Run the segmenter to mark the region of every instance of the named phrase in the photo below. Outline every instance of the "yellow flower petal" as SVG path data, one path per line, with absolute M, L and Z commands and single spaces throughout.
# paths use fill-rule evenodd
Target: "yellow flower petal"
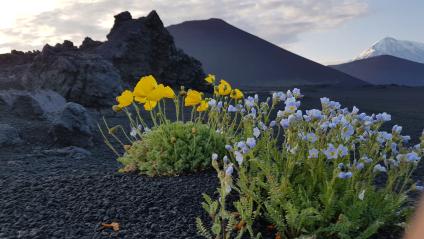
M 154 90 L 150 92 L 146 98 L 149 101 L 160 101 L 164 96 L 165 88 L 163 84 L 159 84 Z
M 157 87 L 157 83 L 155 79 L 152 75 L 150 75 L 141 78 L 134 89 L 134 96 L 138 98 L 140 101 L 142 98 L 146 98 L 150 93 L 152 91 Z
M 208 75 L 205 79 L 205 81 L 209 83 L 210 84 L 214 84 L 215 82 L 215 75 L 209 74 Z
M 239 99 L 243 98 L 244 94 L 239 89 L 235 89 L 231 91 L 230 97 L 233 99 Z
M 168 98 L 172 99 L 176 97 L 174 90 L 172 88 L 168 86 L 166 86 L 164 90 L 164 98 Z
M 147 101 L 146 97 L 139 97 L 135 96 L 134 100 L 139 103 L 143 104 Z
M 218 86 L 218 94 L 223 96 L 228 95 L 230 94 L 232 89 L 230 84 L 224 80 L 221 80 L 219 85 Z
M 129 106 L 133 101 L 133 93 L 131 91 L 127 90 L 125 90 L 121 95 L 116 98 L 116 99 L 118 103 L 118 107 L 123 108 Z
M 187 95 L 185 99 L 185 106 L 195 106 L 197 105 L 201 102 L 202 98 L 202 94 L 199 92 L 198 91 L 189 89 L 187 93 Z
M 205 100 L 203 100 L 199 103 L 201 104 L 197 107 L 197 112 L 202 112 L 208 109 L 209 105 L 208 104 Z
M 145 105 L 144 103 L 144 108 L 146 111 L 150 111 L 154 109 L 156 107 L 157 103 L 156 101 L 146 101 Z

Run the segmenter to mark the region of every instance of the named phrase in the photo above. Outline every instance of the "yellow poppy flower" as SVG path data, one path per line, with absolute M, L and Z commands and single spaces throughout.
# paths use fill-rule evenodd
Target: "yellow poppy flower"
M 197 107 L 197 112 L 202 112 L 206 110 L 207 110 L 209 105 L 208 104 L 205 100 L 203 100 L 199 103 L 201 104 Z
M 118 106 L 119 108 L 123 108 L 129 106 L 133 101 L 133 93 L 131 91 L 127 90 L 126 90 L 122 92 L 121 95 L 116 98 L 117 102 L 118 102 Z
M 234 89 L 233 91 L 232 89 L 230 96 L 233 99 L 237 99 L 235 100 L 243 98 L 244 94 L 238 89 Z
M 140 103 L 144 103 L 148 100 L 146 98 L 157 86 L 158 85 L 156 79 L 151 75 L 147 76 L 145 76 L 141 78 L 134 89 L 134 93 L 135 101 L 136 101 Z
M 228 95 L 230 94 L 232 89 L 230 84 L 224 80 L 221 80 L 219 85 L 218 86 L 218 94 L 223 96 Z
M 187 93 L 187 95 L 185 99 L 185 106 L 195 106 L 197 105 L 201 102 L 202 98 L 202 94 L 199 92 L 198 91 L 189 89 Z
M 205 79 L 205 81 L 209 83 L 210 84 L 214 84 L 215 82 L 215 75 L 209 74 L 208 75 Z
M 148 99 L 144 105 L 144 109 L 147 111 L 150 111 L 154 109 L 156 107 L 157 103 L 157 101 L 150 101 Z

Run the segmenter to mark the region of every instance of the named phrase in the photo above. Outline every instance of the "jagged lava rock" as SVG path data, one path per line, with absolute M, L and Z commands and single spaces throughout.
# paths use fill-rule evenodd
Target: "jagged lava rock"
M 123 12 L 115 16 L 115 22 L 110 32 L 107 36 L 108 40 L 99 46 L 96 51 L 105 58 L 113 62 L 114 66 L 118 69 L 121 75 L 121 79 L 133 86 L 141 76 L 153 74 L 160 82 L 174 86 L 184 85 L 190 87 L 201 89 L 205 88 L 205 84 L 203 80 L 205 76 L 200 62 L 176 48 L 172 37 L 164 26 L 161 20 L 154 10 L 146 17 L 142 17 L 134 20 L 129 12 Z
M 96 107 L 103 106 L 109 106 L 113 104 L 114 96 L 118 95 L 122 90 L 122 88 L 119 74 L 110 62 L 97 55 L 80 51 L 70 41 L 66 41 L 62 44 L 58 44 L 54 47 L 47 45 L 43 48 L 42 52 L 34 58 L 34 62 L 26 73 L 23 79 L 24 86 L 29 89 L 48 89 L 56 91 L 68 100 L 73 101 L 88 106 Z
M 49 131 L 51 135 L 53 135 L 55 142 L 65 146 L 71 146 L 88 147 L 93 145 L 93 135 L 95 128 L 95 122 L 90 113 L 81 105 L 73 102 L 69 102 L 64 105 L 63 109 L 60 113 L 55 121 Z
M 13 146 L 19 144 L 23 142 L 19 134 L 19 131 L 15 128 L 11 126 L 8 124 L 0 124 L 0 147 L 9 146 Z

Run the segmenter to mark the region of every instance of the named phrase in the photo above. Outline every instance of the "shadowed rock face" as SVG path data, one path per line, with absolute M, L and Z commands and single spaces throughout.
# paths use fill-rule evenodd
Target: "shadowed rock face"
M 25 88 L 33 90 L 42 89 L 48 89 L 56 91 L 63 96 L 69 101 L 73 101 L 88 106 L 105 106 L 113 104 L 114 96 L 118 95 L 122 90 L 120 75 L 110 62 L 97 55 L 78 50 L 71 42 L 66 41 L 62 44 L 57 44 L 54 48 L 48 45 L 44 47 L 42 51 L 34 60 L 31 66 L 23 78 L 23 83 Z
M 90 107 L 101 107 L 113 105 L 115 97 L 121 92 L 122 88 L 133 87 L 141 76 L 152 74 L 161 82 L 176 87 L 183 85 L 194 88 L 205 89 L 204 76 L 200 62 L 178 50 L 175 46 L 173 39 L 164 26 L 156 12 L 152 11 L 147 17 L 133 19 L 129 12 L 124 12 L 115 16 L 115 23 L 109 34 L 106 42 L 95 41 L 87 37 L 80 47 L 76 47 L 72 42 L 68 41 L 52 46 L 46 45 L 41 52 L 37 51 L 26 53 L 15 51 L 9 54 L 0 55 L 0 85 L 1 89 L 37 90 L 44 89 L 52 90 L 57 92 L 68 100 Z
M 184 85 L 192 87 L 200 88 L 204 85 L 203 80 L 205 76 L 201 68 L 201 63 L 176 48 L 172 37 L 163 25 L 161 20 L 154 10 L 146 17 L 142 17 L 134 20 L 129 12 L 124 12 L 115 16 L 115 23 L 107 37 L 107 41 L 98 47 L 96 51 L 106 59 L 112 61 L 114 65 L 120 72 L 122 80 L 133 86 L 141 76 L 153 74 L 161 82 L 175 86 Z

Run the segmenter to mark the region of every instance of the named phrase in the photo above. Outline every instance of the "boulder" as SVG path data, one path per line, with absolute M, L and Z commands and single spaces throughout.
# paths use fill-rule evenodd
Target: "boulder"
M 49 132 L 53 137 L 55 142 L 61 145 L 70 146 L 88 147 L 93 145 L 93 135 L 95 128 L 95 122 L 90 114 L 82 105 L 72 102 L 67 102 L 64 106 L 61 112 L 57 116 L 56 120 L 54 120 Z
M 22 80 L 25 88 L 34 90 L 39 89 L 47 89 L 56 91 L 69 101 L 73 101 L 86 106 L 93 107 L 101 107 L 113 105 L 115 96 L 119 95 L 122 89 L 119 73 L 110 62 L 98 55 L 81 51 L 70 42 L 66 41 L 62 44 L 58 44 L 54 47 L 46 45 L 38 56 L 34 58 L 34 61 Z
M 27 91 L 17 90 L 6 90 L 4 91 L 0 91 L 0 112 L 10 112 L 15 114 L 20 117 L 24 118 L 33 119 L 47 119 L 51 120 L 54 116 L 54 114 L 62 109 L 66 102 L 64 98 L 56 92 L 48 90 Z
M 19 134 L 19 131 L 15 128 L 11 126 L 8 124 L 0 124 L 0 147 L 9 146 L 14 146 L 23 142 Z

